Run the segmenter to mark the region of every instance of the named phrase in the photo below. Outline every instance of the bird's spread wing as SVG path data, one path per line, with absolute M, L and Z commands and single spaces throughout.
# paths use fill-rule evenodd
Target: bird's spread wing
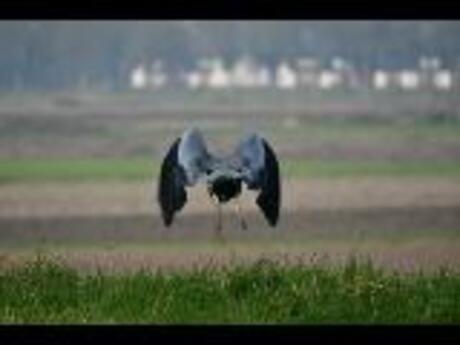
M 249 189 L 260 190 L 256 202 L 270 225 L 275 226 L 278 222 L 281 197 L 281 192 L 279 166 L 275 152 L 265 139 L 256 134 L 252 134 L 241 141 L 236 150 L 235 154 L 240 163 L 244 181 L 247 185 Z
M 192 129 L 187 131 L 171 145 L 167 154 L 163 160 L 160 171 L 158 190 L 158 198 L 164 223 L 167 226 L 171 225 L 175 213 L 181 210 L 185 204 L 187 200 L 186 186 L 193 186 L 205 171 L 208 158 L 207 150 L 203 139 L 200 133 L 196 130 Z
M 178 148 L 177 159 L 178 163 L 185 171 L 187 179 L 187 185 L 192 186 L 206 173 L 211 157 L 208 151 L 203 137 L 200 131 L 194 128 L 188 130 L 183 134 Z

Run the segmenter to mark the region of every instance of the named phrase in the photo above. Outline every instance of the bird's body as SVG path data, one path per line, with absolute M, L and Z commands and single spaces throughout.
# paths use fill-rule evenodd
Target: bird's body
M 226 203 L 230 200 L 237 197 L 241 194 L 242 186 L 242 178 L 237 178 L 219 177 L 208 184 L 208 192 L 211 197 L 216 197 L 219 203 Z
M 166 226 L 170 226 L 176 213 L 182 209 L 187 200 L 186 187 L 191 187 L 199 183 L 205 183 L 210 197 L 215 201 L 219 209 L 219 224 L 216 228 L 220 229 L 220 205 L 239 197 L 242 192 L 244 183 L 249 190 L 259 191 L 256 202 L 271 226 L 275 226 L 278 222 L 281 195 L 279 169 L 277 158 L 273 150 L 263 138 L 256 134 L 252 134 L 243 139 L 232 154 L 225 156 L 219 156 L 209 153 L 200 131 L 194 128 L 186 131 L 171 146 L 162 164 L 158 192 L 158 199 L 161 208 L 163 220 Z M 245 221 L 241 218 L 242 227 L 246 228 Z

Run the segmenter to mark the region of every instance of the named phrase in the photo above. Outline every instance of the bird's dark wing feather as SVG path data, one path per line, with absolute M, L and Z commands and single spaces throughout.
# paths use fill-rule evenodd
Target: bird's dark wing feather
M 280 202 L 281 196 L 280 180 L 279 165 L 277 158 L 273 150 L 267 142 L 263 138 L 262 140 L 265 152 L 264 168 L 260 172 L 259 179 L 260 179 L 259 183 L 261 191 L 256 200 L 257 205 L 259 206 L 270 225 L 274 226 L 277 224 L 279 217 Z
M 161 166 L 158 190 L 158 200 L 160 205 L 163 222 L 166 226 L 170 226 L 174 218 L 174 214 L 182 209 L 187 200 L 187 196 L 185 188 L 186 178 L 184 170 L 178 163 L 178 149 L 181 139 L 179 137 L 172 145 L 163 161 Z
M 200 131 L 194 127 L 185 131 L 171 146 L 161 165 L 158 193 L 158 198 L 164 223 L 167 226 L 171 225 L 175 214 L 183 208 L 187 200 L 186 186 L 190 187 L 198 183 L 208 170 L 208 166 L 212 157 L 208 152 L 206 144 Z
M 250 190 L 260 190 L 256 202 L 270 225 L 274 226 L 278 223 L 281 198 L 281 193 L 279 164 L 275 152 L 265 139 L 255 134 L 253 134 L 241 141 L 236 151 L 236 155 L 240 162 L 243 173 L 243 180 Z

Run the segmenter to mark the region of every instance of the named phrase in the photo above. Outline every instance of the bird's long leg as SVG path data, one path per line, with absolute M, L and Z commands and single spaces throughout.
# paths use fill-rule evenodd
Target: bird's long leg
M 236 207 L 238 218 L 240 222 L 240 226 L 242 230 L 246 231 L 247 229 L 247 224 L 244 218 L 244 216 L 242 212 L 241 202 L 241 198 L 237 198 L 236 203 Z
M 215 237 L 218 241 L 223 239 L 222 234 L 222 207 L 220 203 L 219 202 L 218 198 L 213 195 L 211 195 L 211 199 L 217 210 L 217 217 L 214 229 L 214 233 Z
M 217 215 L 216 232 L 216 236 L 219 238 L 223 237 L 222 236 L 222 207 L 220 203 L 218 202 L 216 202 L 217 210 Z
M 225 238 L 223 235 L 223 228 L 222 223 L 223 225 L 222 218 L 223 213 L 222 210 L 222 205 L 218 202 L 216 202 L 217 212 L 217 221 L 215 229 L 215 234 L 217 241 L 218 241 L 222 243 L 226 243 Z

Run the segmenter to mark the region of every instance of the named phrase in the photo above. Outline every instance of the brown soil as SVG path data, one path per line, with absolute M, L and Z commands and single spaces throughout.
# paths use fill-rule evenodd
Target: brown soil
M 296 179 L 286 180 L 283 186 L 283 199 L 282 206 L 283 212 L 307 212 L 319 210 L 361 210 L 387 208 L 460 207 L 460 181 L 456 178 L 403 178 L 370 177 L 366 178 L 322 179 Z M 137 214 L 158 216 L 159 211 L 156 201 L 156 185 L 142 182 L 115 183 L 80 183 L 16 184 L 0 185 L 0 218 L 23 217 L 49 217 L 129 215 Z M 204 187 L 199 186 L 188 190 L 189 201 L 177 218 L 187 219 L 190 215 L 207 213 L 215 211 Z M 243 193 L 242 202 L 246 211 L 258 212 L 254 201 L 255 193 Z M 235 206 L 228 204 L 224 209 L 233 210 Z

